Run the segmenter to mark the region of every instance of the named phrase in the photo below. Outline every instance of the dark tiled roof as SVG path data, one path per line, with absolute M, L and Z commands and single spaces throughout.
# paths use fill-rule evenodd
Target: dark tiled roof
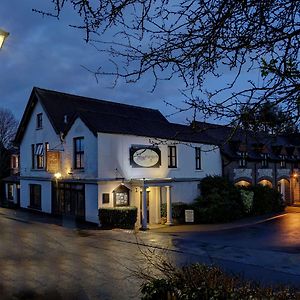
M 171 123 L 157 110 L 90 98 L 48 90 L 37 88 L 33 88 L 29 101 L 27 105 L 16 136 L 16 143 L 20 143 L 33 110 L 37 101 L 40 101 L 53 127 L 57 134 L 61 133 L 66 134 L 73 124 L 74 121 L 79 117 L 96 136 L 97 132 L 120 134 L 125 134 L 164 139 L 175 140 L 190 143 L 202 143 L 215 145 L 219 145 L 223 154 L 232 159 L 236 159 L 239 157 L 237 152 L 246 147 L 249 159 L 257 160 L 261 158 L 261 151 L 258 150 L 259 145 L 264 145 L 268 151 L 270 159 L 279 159 L 279 154 L 274 152 L 274 146 L 282 147 L 300 147 L 300 142 L 299 135 L 283 136 L 273 136 L 263 133 L 255 133 L 237 128 L 237 130 L 227 126 L 214 124 L 203 122 L 193 122 L 190 126 L 179 124 Z M 299 148 L 295 152 L 300 153 Z
M 290 158 L 292 152 L 300 154 L 300 139 L 299 134 L 287 135 L 272 135 L 260 132 L 253 132 L 237 128 L 233 128 L 226 126 L 213 124 L 202 122 L 195 122 L 194 127 L 205 132 L 210 138 L 212 142 L 219 145 L 223 154 L 232 159 L 238 159 L 241 145 L 244 145 L 247 150 L 248 158 L 254 160 L 261 160 L 262 158 L 261 153 L 268 153 L 271 160 L 280 160 L 279 154 L 287 154 Z M 263 151 L 258 149 L 259 144 L 269 151 Z M 278 149 L 278 153 L 274 150 Z
M 37 88 L 33 88 L 32 92 L 16 136 L 16 143 L 20 143 L 35 104 L 39 100 L 45 111 L 53 127 L 57 134 L 63 133 L 66 134 L 75 120 L 79 117 L 95 135 L 99 132 L 135 135 L 148 137 L 178 140 L 188 142 L 211 143 L 212 139 L 204 132 L 202 133 L 196 132 L 189 126 L 171 123 L 157 110 L 129 105 L 79 96 Z

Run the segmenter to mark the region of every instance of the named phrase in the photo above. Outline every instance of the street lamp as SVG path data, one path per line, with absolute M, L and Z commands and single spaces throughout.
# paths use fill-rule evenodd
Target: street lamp
M 3 45 L 6 38 L 8 37 L 9 33 L 1 29 L 0 30 L 0 49 L 1 49 Z

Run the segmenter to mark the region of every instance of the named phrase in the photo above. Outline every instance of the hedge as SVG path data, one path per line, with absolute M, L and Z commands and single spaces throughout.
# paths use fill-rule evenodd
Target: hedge
M 137 220 L 137 208 L 135 207 L 116 207 L 114 208 L 100 208 L 99 211 L 99 217 L 100 223 L 103 228 L 116 228 L 133 229 Z

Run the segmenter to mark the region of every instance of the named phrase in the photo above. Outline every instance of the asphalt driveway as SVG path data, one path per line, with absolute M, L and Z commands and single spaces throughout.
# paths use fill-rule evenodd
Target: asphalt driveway
M 152 230 L 135 234 L 131 231 L 121 230 L 104 230 L 67 228 L 50 222 L 41 222 L 37 219 L 25 218 L 26 215 L 14 215 L 11 211 L 0 209 L 0 291 L 3 299 L 3 295 L 17 299 L 23 293 L 31 293 L 45 297 L 60 299 L 140 299 L 139 289 L 141 281 L 132 275 L 137 266 L 146 269 L 149 273 L 156 272 L 153 263 L 161 257 L 170 259 L 178 264 L 194 262 L 201 262 L 217 264 L 230 272 L 238 273 L 247 278 L 255 280 L 260 280 L 267 284 L 284 283 L 297 286 L 300 281 L 300 213 L 290 213 L 262 223 L 222 230 L 180 233 L 176 232 L 164 233 Z M 33 297 L 29 299 L 38 299 Z

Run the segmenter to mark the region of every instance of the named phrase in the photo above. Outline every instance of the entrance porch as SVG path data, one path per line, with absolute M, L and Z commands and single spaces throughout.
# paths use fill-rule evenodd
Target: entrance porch
M 138 208 L 138 222 L 140 225 L 142 230 L 148 229 L 148 224 L 160 224 L 162 221 L 162 205 L 166 205 L 166 225 L 173 225 L 172 214 L 172 189 L 171 180 L 163 180 L 159 181 L 155 180 L 144 180 L 133 180 L 131 183 L 132 187 L 132 191 L 133 201 Z

